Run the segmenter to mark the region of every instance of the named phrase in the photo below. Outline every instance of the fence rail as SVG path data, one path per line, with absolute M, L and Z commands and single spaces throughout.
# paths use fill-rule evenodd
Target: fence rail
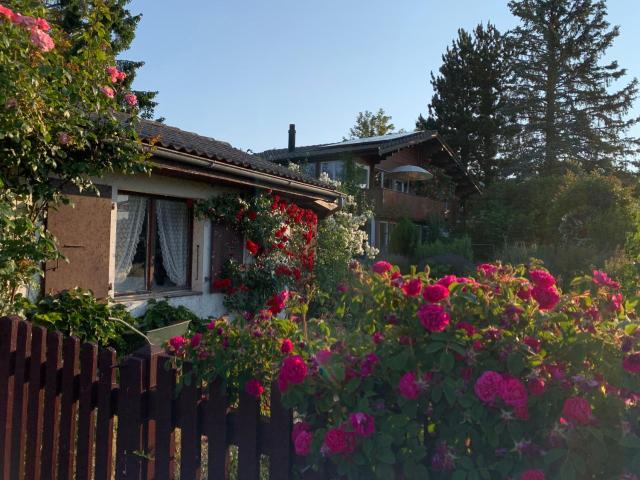
M 35 325 L 16 317 L 2 317 L 0 321 L 0 470 L 0 478 L 36 480 L 93 479 L 97 480 L 202 479 L 226 480 L 230 477 L 229 446 L 237 446 L 237 480 L 288 480 L 292 478 L 292 412 L 282 406 L 278 388 L 271 388 L 270 417 L 261 416 L 259 400 L 241 393 L 238 407 L 233 409 L 217 383 L 204 388 L 194 384 L 185 385 L 176 396 L 176 371 L 166 365 L 170 357 L 156 347 L 148 347 L 118 362 L 114 350 L 101 348 Z M 262 455 L 269 456 L 268 467 L 261 466 Z

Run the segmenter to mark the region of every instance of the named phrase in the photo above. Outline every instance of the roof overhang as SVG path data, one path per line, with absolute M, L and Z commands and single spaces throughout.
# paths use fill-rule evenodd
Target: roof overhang
M 153 150 L 153 156 L 150 161 L 154 171 L 167 175 L 210 183 L 220 183 L 244 188 L 251 187 L 265 190 L 270 189 L 293 198 L 302 205 L 313 209 L 321 214 L 329 214 L 339 208 L 339 200 L 343 195 L 336 190 L 294 180 L 215 160 L 207 159 L 186 153 L 155 146 Z

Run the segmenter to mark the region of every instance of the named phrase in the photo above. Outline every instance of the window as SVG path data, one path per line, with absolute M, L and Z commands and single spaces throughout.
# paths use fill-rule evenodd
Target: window
M 301 167 L 302 172 L 312 177 L 316 177 L 316 163 L 312 163 L 308 162 L 302 164 Z
M 404 193 L 408 193 L 409 191 L 409 182 L 407 181 L 395 180 L 393 182 L 393 190 L 396 191 Z
M 369 188 L 370 169 L 369 165 L 356 164 L 355 167 L 356 182 L 360 185 L 361 188 Z
M 330 179 L 336 181 L 334 180 L 342 181 L 344 174 L 344 161 L 340 160 L 321 162 L 321 172 L 326 172 Z
M 190 283 L 192 220 L 191 205 L 189 201 L 124 193 L 117 196 L 116 250 L 116 270 L 115 293 L 118 294 L 176 290 L 188 288 Z

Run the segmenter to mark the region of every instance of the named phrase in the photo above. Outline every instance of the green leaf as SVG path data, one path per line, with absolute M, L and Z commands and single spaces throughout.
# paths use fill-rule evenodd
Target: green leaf
M 455 359 L 453 355 L 449 352 L 444 351 L 439 358 L 439 365 L 443 372 L 448 373 L 452 371 L 455 365 Z

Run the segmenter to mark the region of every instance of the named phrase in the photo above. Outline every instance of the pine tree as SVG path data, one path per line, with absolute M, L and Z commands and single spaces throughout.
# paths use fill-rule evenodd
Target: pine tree
M 484 27 L 481 23 L 470 33 L 462 29 L 458 30 L 458 35 L 442 56 L 442 64 L 437 75 L 431 73 L 431 84 L 434 92 L 429 107 L 429 116 L 425 119 L 421 114 L 415 126 L 420 130 L 437 130 L 447 142 L 458 154 L 461 162 L 470 174 L 487 184 L 506 174 L 504 163 L 498 156 L 499 145 L 508 123 L 505 114 L 503 89 L 506 83 L 507 69 L 503 36 L 491 23 Z
M 110 9 L 110 18 L 104 20 L 111 33 L 111 46 L 113 54 L 117 56 L 129 48 L 135 36 L 135 30 L 143 15 L 132 15 L 127 6 L 131 0 L 102 0 Z M 76 38 L 77 49 L 82 46 L 82 30 L 87 17 L 87 11 L 91 6 L 92 2 L 85 0 L 46 0 L 46 5 L 57 13 L 60 23 L 66 31 Z M 154 110 L 158 103 L 154 101 L 158 91 L 142 91 L 132 90 L 138 99 L 139 115 L 143 118 L 150 119 L 154 118 Z M 141 61 L 117 60 L 117 65 L 120 70 L 128 74 L 123 83 L 123 88 L 119 90 L 118 97 L 123 97 L 124 92 L 130 91 L 135 77 L 136 71 L 145 64 Z M 118 98 L 123 103 L 124 98 Z
M 522 21 L 509 35 L 509 42 L 513 49 L 513 83 L 510 89 L 520 130 L 509 146 L 518 163 L 520 176 L 540 173 L 553 174 L 570 168 L 607 171 L 628 164 L 631 155 L 638 151 L 638 140 L 627 135 L 629 128 L 638 122 L 638 118 L 628 118 L 629 111 L 638 94 L 638 83 L 635 79 L 618 89 L 613 89 L 615 83 L 622 81 L 626 72 L 615 60 L 605 64 L 601 61 L 605 53 L 619 34 L 619 28 L 606 22 L 606 1 L 582 0 L 510 0 L 509 5 L 510 11 Z
M 384 135 L 391 133 L 395 130 L 395 125 L 391 121 L 392 117 L 386 114 L 384 109 L 380 108 L 376 114 L 369 111 L 359 112 L 357 116 L 355 125 L 349 130 L 349 139 L 366 138 L 375 136 Z

